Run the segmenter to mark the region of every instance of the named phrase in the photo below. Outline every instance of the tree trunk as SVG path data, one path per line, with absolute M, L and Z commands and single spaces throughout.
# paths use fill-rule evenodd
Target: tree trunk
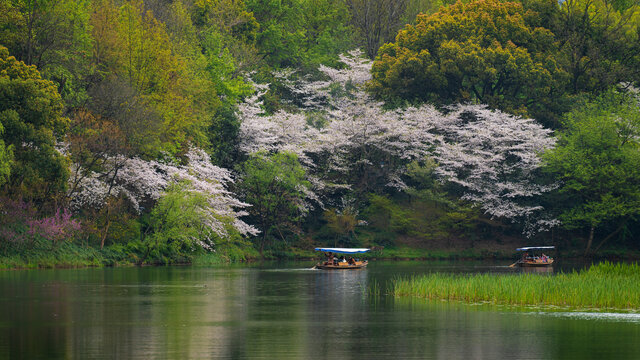
M 260 246 L 260 250 L 259 250 L 261 258 L 262 259 L 264 260 L 264 256 L 263 251 L 264 253 L 264 247 L 266 240 L 266 231 L 265 234 L 263 236 Z
M 593 224 L 590 229 L 590 232 L 588 240 L 587 245 L 585 252 L 585 255 L 589 254 L 591 249 L 591 246 L 593 242 L 595 226 Z
M 101 237 L 101 247 L 99 248 L 103 249 L 107 235 L 109 230 L 110 224 L 110 207 L 108 203 L 107 202 L 107 207 L 106 220 L 105 227 L 103 233 Z
M 626 223 L 624 220 L 618 227 L 615 231 L 610 234 L 605 238 L 601 241 L 595 249 L 596 252 L 601 248 L 604 243 L 617 234 L 623 229 L 626 224 Z

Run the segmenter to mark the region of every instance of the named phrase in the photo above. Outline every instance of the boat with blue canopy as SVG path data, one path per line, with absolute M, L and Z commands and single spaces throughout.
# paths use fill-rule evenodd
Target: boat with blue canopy
M 553 265 L 554 259 L 548 256 L 543 252 L 548 251 L 546 252 L 555 250 L 555 246 L 537 246 L 533 247 L 525 247 L 517 248 L 516 251 L 522 252 L 521 257 L 513 264 L 509 266 L 512 267 L 517 266 L 524 267 L 549 267 Z
M 369 261 L 354 258 L 354 255 L 366 253 L 371 250 L 367 248 L 315 248 L 316 251 L 324 252 L 327 259 L 323 262 L 316 265 L 317 269 L 333 270 L 334 269 L 360 269 L 366 267 Z

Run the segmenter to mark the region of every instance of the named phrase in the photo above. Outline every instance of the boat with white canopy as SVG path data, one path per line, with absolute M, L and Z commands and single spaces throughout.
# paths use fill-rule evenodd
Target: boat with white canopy
M 516 266 L 525 267 L 549 267 L 553 265 L 554 259 L 544 254 L 545 250 L 546 252 L 555 250 L 555 246 L 539 246 L 535 247 L 527 247 L 517 248 L 516 251 L 522 252 L 521 258 L 517 260 L 514 264 L 510 265 L 510 267 Z
M 315 248 L 316 251 L 324 252 L 327 259 L 323 262 L 316 265 L 316 269 L 323 269 L 327 270 L 332 269 L 360 269 L 366 267 L 369 261 L 354 258 L 357 254 L 361 254 L 371 251 L 367 248 Z

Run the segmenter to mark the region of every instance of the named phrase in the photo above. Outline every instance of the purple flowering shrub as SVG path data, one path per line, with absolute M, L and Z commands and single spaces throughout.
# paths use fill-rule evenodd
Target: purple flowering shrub
M 70 211 L 64 208 L 58 208 L 54 215 L 39 218 L 36 210 L 32 204 L 21 199 L 0 198 L 0 247 L 6 247 L 7 245 L 30 246 L 39 238 L 48 240 L 55 244 L 68 239 L 75 237 L 81 229 L 81 225 L 78 220 L 72 219 L 72 215 Z
M 82 229 L 79 221 L 71 218 L 72 214 L 69 210 L 62 208 L 58 208 L 53 216 L 47 217 L 40 219 L 32 219 L 27 221 L 29 228 L 28 234 L 34 236 L 40 236 L 53 242 L 54 244 L 65 240 L 74 238 L 77 233 Z

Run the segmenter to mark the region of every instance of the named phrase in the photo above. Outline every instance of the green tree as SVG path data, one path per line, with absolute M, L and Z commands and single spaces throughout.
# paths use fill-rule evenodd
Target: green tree
M 343 0 L 305 0 L 303 5 L 305 41 L 303 46 L 307 53 L 308 62 L 307 66 L 314 68 L 321 64 L 333 66 L 337 65 L 337 61 L 338 55 L 353 49 L 357 43 L 357 38 L 353 26 L 349 24 L 351 14 L 348 7 Z
M 336 235 L 334 242 L 334 246 L 338 246 L 338 239 L 339 237 L 343 239 L 350 236 L 356 239 L 355 230 L 358 224 L 357 213 L 352 207 L 347 207 L 340 211 L 333 209 L 328 209 L 323 212 L 323 217 L 327 223 L 328 228 Z
M 91 19 L 95 41 L 93 62 L 98 72 L 90 90 L 93 99 L 91 106 L 99 115 L 119 121 L 133 148 L 138 152 L 152 157 L 164 152 L 175 154 L 183 150 L 186 143 L 207 144 L 206 130 L 220 102 L 216 89 L 216 85 L 208 75 L 206 59 L 195 38 L 195 30 L 183 8 L 178 5 L 172 6 L 171 34 L 167 25 L 159 21 L 151 11 L 146 10 L 142 1 L 127 2 L 119 8 L 110 0 L 97 2 Z
M 7 182 L 9 179 L 13 156 L 12 146 L 7 147 L 2 139 L 3 133 L 4 133 L 4 129 L 0 120 L 0 186 Z
M 515 114 L 538 116 L 546 112 L 548 107 L 557 107 L 566 88 L 567 74 L 557 61 L 558 50 L 552 33 L 548 29 L 532 26 L 526 21 L 533 16 L 519 3 L 494 0 L 477 0 L 467 4 L 460 2 L 447 7 L 432 15 L 418 15 L 415 25 L 408 25 L 399 32 L 394 43 L 386 44 L 380 48 L 372 69 L 371 91 L 379 97 L 387 100 L 432 101 L 442 104 L 474 101 Z
M 256 39 L 260 55 L 271 65 L 277 67 L 294 67 L 305 61 L 305 54 L 302 47 L 305 37 L 303 26 L 302 0 L 285 0 L 281 1 L 263 0 L 248 0 L 246 3 L 248 8 L 254 15 L 260 25 L 260 29 Z
M 57 85 L 58 90 L 67 104 L 76 105 L 86 100 L 83 81 L 89 72 L 89 56 L 91 48 L 91 40 L 89 22 L 89 16 L 90 8 L 88 0 L 5 0 L 0 3 L 0 42 L 8 48 L 11 54 L 28 65 L 36 65 L 44 78 L 54 81 Z
M 190 9 L 191 18 L 196 29 L 198 38 L 206 42 L 206 37 L 215 34 L 222 39 L 222 47 L 232 55 L 234 61 L 229 64 L 239 71 L 245 72 L 254 70 L 263 63 L 256 47 L 256 39 L 260 25 L 243 0 L 185 0 L 185 6 Z
M 337 55 L 352 48 L 353 40 L 351 28 L 348 24 L 350 17 L 348 8 L 342 0 L 284 0 L 280 1 L 266 0 L 246 0 L 247 8 L 252 11 L 260 26 L 256 39 L 256 45 L 260 54 L 266 61 L 268 65 L 275 67 L 312 68 L 321 63 L 332 63 L 336 61 Z
M 284 230 L 296 231 L 298 221 L 305 213 L 305 188 L 309 188 L 310 184 L 305 179 L 305 171 L 299 162 L 297 156 L 292 153 L 279 153 L 268 156 L 264 154 L 258 153 L 249 158 L 242 166 L 243 177 L 238 187 L 246 202 L 250 204 L 248 211 L 262 232 L 259 242 L 260 251 L 262 255 L 269 235 L 275 231 L 284 240 Z
M 407 4 L 405 12 L 401 20 L 402 24 L 408 24 L 413 23 L 416 19 L 417 15 L 422 13 L 427 14 L 431 14 L 439 10 L 440 7 L 443 6 L 451 5 L 457 2 L 456 0 L 409 0 Z M 466 0 L 462 2 L 470 2 Z
M 640 214 L 640 110 L 636 99 L 614 92 L 610 92 L 567 114 L 563 124 L 565 128 L 558 135 L 558 143 L 556 148 L 544 154 L 548 170 L 563 182 L 559 194 L 563 206 L 560 219 L 566 229 L 588 229 L 586 252 L 590 252 L 597 229 L 603 225 L 613 223 L 618 225 L 616 231 L 604 237 L 603 242 L 615 235 L 629 219 Z
M 190 183 L 180 182 L 169 186 L 152 210 L 150 215 L 149 226 L 144 242 L 146 249 L 146 254 L 141 261 L 151 259 L 155 262 L 168 263 L 172 261 L 188 258 L 193 252 L 202 249 L 212 249 L 216 235 L 209 225 L 209 217 L 212 216 L 207 198 L 204 194 L 196 192 L 190 190 Z
M 9 54 L 8 49 L 0 46 L 0 123 L 5 128 L 1 140 L 13 150 L 14 158 L 11 168 L 10 180 L 7 184 L 16 195 L 21 194 L 26 197 L 41 200 L 46 196 L 50 196 L 65 188 L 68 175 L 67 160 L 55 148 L 56 141 L 64 134 L 68 125 L 68 119 L 62 116 L 63 104 L 54 82 L 42 79 L 35 66 L 29 66 Z
M 629 82 L 640 80 L 640 41 L 639 43 L 640 8 L 637 3 L 633 6 L 624 5 L 624 3 L 607 0 L 567 0 L 562 3 L 559 11 L 552 15 L 559 17 L 552 29 L 556 35 L 561 45 L 561 50 L 567 62 L 567 70 L 570 75 L 570 91 L 577 93 L 584 91 L 589 92 L 602 92 L 622 81 Z
M 380 46 L 385 43 L 393 40 L 399 28 L 403 25 L 402 21 L 410 1 L 408 0 L 345 0 L 352 16 L 351 21 L 359 33 L 362 45 L 364 48 L 368 57 L 373 59 L 376 55 Z

